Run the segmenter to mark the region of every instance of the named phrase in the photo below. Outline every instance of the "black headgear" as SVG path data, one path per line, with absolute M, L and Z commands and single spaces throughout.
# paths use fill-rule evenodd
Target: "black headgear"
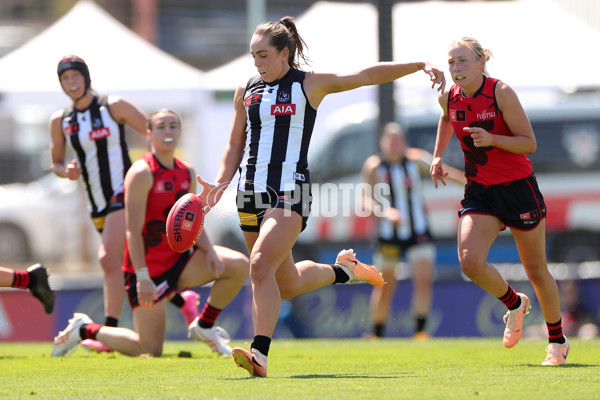
M 69 69 L 73 69 L 77 70 L 81 72 L 84 78 L 86 92 L 91 86 L 91 80 L 88 67 L 84 60 L 77 56 L 73 55 L 69 55 L 62 58 L 58 63 L 57 72 L 59 80 L 63 72 Z

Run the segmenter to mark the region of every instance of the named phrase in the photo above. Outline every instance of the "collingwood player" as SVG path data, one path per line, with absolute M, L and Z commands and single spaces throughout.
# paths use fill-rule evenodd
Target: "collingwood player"
M 292 256 L 292 248 L 298 236 L 306 224 L 310 208 L 309 171 L 307 163 L 307 153 L 318 107 L 327 94 L 351 90 L 363 86 L 389 82 L 422 69 L 434 84 L 444 85 L 443 72 L 424 62 L 406 63 L 384 62 L 350 74 L 304 72 L 299 69 L 299 59 L 306 61 L 304 53 L 305 45 L 291 17 L 285 17 L 279 21 L 260 24 L 256 29 L 250 43 L 250 50 L 258 74 L 236 90 L 234 97 L 234 116 L 232 129 L 215 182 L 208 183 L 197 177 L 204 190 L 201 195 L 203 204 L 213 207 L 239 168 L 240 178 L 238 185 L 238 212 L 251 263 L 250 272 L 253 291 L 253 306 L 254 338 L 250 351 L 240 348 L 233 349 L 233 356 L 237 365 L 247 370 L 251 375 L 265 377 L 267 373 L 267 358 L 271 341 L 278 317 L 282 298 L 290 298 L 332 283 L 344 283 L 367 282 L 376 286 L 383 286 L 383 279 L 376 269 L 357 260 L 352 250 L 341 250 L 334 265 L 305 261 L 295 263 Z

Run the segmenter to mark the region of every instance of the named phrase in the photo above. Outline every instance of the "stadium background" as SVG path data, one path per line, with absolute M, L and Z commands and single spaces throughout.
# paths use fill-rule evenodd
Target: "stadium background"
M 283 0 L 247 2 L 243 0 L 219 1 L 99 0 L 94 3 L 144 39 L 169 54 L 201 71 L 215 70 L 247 53 L 249 16 L 263 5 L 265 18 L 275 20 L 284 15 L 300 17 L 316 2 L 307 0 L 290 2 Z M 102 318 L 102 301 L 100 268 L 94 256 L 96 241 L 88 226 L 83 203 L 79 202 L 71 213 L 81 224 L 75 230 L 72 221 L 57 219 L 49 233 L 63 242 L 70 242 L 70 246 L 53 256 L 37 256 L 34 251 L 12 257 L 10 251 L 23 239 L 0 229 L 0 266 L 23 268 L 34 262 L 43 262 L 51 266 L 53 287 L 58 289 L 57 310 L 49 318 L 28 294 L 13 290 L 0 290 L 0 341 L 49 340 L 75 311 L 87 312 L 98 319 Z M 358 337 L 368 330 L 368 286 L 356 285 L 348 287 L 328 287 L 285 303 L 276 337 Z M 436 279 L 431 330 L 435 336 L 495 336 L 501 331 L 502 310 L 493 300 L 463 278 L 457 264 L 446 266 L 454 274 L 443 274 Z M 31 182 L 47 173 L 49 165 L 46 151 L 48 114 L 32 123 L 23 115 L 15 116 L 6 97 L 0 93 L 0 148 L 0 210 L 12 187 L 6 185 Z M 77 1 L 3 0 L 0 4 L 0 62 L 41 33 L 71 10 Z M 580 290 L 579 302 L 587 307 L 587 312 L 598 322 L 600 318 L 600 266 L 597 259 L 587 257 L 577 262 L 552 264 L 552 271 L 559 280 L 576 280 Z M 221 322 L 235 338 L 250 337 L 249 292 L 247 286 L 224 314 Z M 413 331 L 408 311 L 411 287 L 406 275 L 402 278 L 399 292 L 394 301 L 394 310 L 389 333 L 394 336 L 408 336 Z M 555 0 L 559 8 L 600 32 L 600 6 L 594 1 L 571 1 Z M 533 293 L 517 265 L 500 265 L 509 280 L 522 290 Z M 171 312 L 168 337 L 174 339 L 185 338 L 185 330 L 177 312 Z M 599 87 L 581 88 L 589 102 L 598 102 L 600 97 Z M 213 90 L 209 95 L 228 102 L 230 94 L 225 90 Z M 126 325 L 131 326 L 130 313 L 126 305 L 122 314 Z M 383 9 L 399 2 L 377 1 L 373 4 Z M 572 232 L 582 242 L 590 239 L 586 232 Z M 538 312 L 527 323 L 531 325 L 542 323 Z M 3 76 L 3 80 L 27 80 L 27 76 Z M 600 190 L 600 180 L 589 181 L 590 189 Z M 458 318 L 455 310 L 460 305 L 448 299 L 458 299 L 463 310 Z M 196 288 L 206 299 L 208 288 Z M 27 209 L 24 214 L 35 215 L 34 209 Z M 600 213 L 598 206 L 594 205 L 590 211 Z M 594 197 L 590 201 L 597 205 L 600 198 Z M 51 208 L 40 211 L 46 214 L 54 212 Z M 44 247 L 34 241 L 30 247 Z M 600 232 L 600 226 L 593 226 L 592 231 Z M 63 54 L 55 54 L 52 64 Z M 40 323 L 33 330 L 32 320 Z M 251 3 L 253 12 L 248 12 L 247 5 Z M 596 215 L 590 215 L 590 220 L 598 220 Z M 49 228 L 33 226 L 39 231 Z M 347 1 L 353 4 L 365 4 L 357 1 Z M 36 219 L 25 223 L 36 225 Z M 592 173 L 600 173 L 595 166 Z M 575 38 L 585 42 L 587 38 Z

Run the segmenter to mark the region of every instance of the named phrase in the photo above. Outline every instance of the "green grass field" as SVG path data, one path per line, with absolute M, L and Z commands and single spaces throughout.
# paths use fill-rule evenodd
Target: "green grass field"
M 424 343 L 406 339 L 360 340 L 276 340 L 272 343 L 268 379 L 251 378 L 231 360 L 214 356 L 204 344 L 192 342 L 168 342 L 162 358 L 134 358 L 113 354 L 91 354 L 80 347 L 68 358 L 50 358 L 51 345 L 46 343 L 5 343 L 0 345 L 0 397 L 5 398 L 83 398 L 96 399 L 115 398 L 140 399 L 144 398 L 271 399 L 493 399 L 533 400 L 553 398 L 562 399 L 600 399 L 600 340 L 586 341 L 571 339 L 571 352 L 566 366 L 546 367 L 539 366 L 545 357 L 545 340 L 523 340 L 514 349 L 504 349 L 500 338 L 436 339 Z M 192 358 L 178 358 L 179 351 L 192 352 Z

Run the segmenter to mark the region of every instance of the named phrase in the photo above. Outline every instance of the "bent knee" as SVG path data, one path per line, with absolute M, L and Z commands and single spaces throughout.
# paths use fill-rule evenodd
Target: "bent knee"
M 98 259 L 100 264 L 104 271 L 121 271 L 122 262 L 119 258 L 105 252 L 98 255 Z
M 274 275 L 274 269 L 272 265 L 268 262 L 266 258 L 260 254 L 254 255 L 250 258 L 250 275 L 253 282 L 261 282 L 265 280 L 270 276 Z
M 544 264 L 535 266 L 527 265 L 524 266 L 526 273 L 531 282 L 542 282 L 546 280 L 554 280 L 554 278 L 551 274 L 547 268 L 548 267 Z
M 462 272 L 469 277 L 477 275 L 480 270 L 485 266 L 486 260 L 479 257 L 475 255 L 471 255 L 463 253 L 459 258 L 459 260 Z

